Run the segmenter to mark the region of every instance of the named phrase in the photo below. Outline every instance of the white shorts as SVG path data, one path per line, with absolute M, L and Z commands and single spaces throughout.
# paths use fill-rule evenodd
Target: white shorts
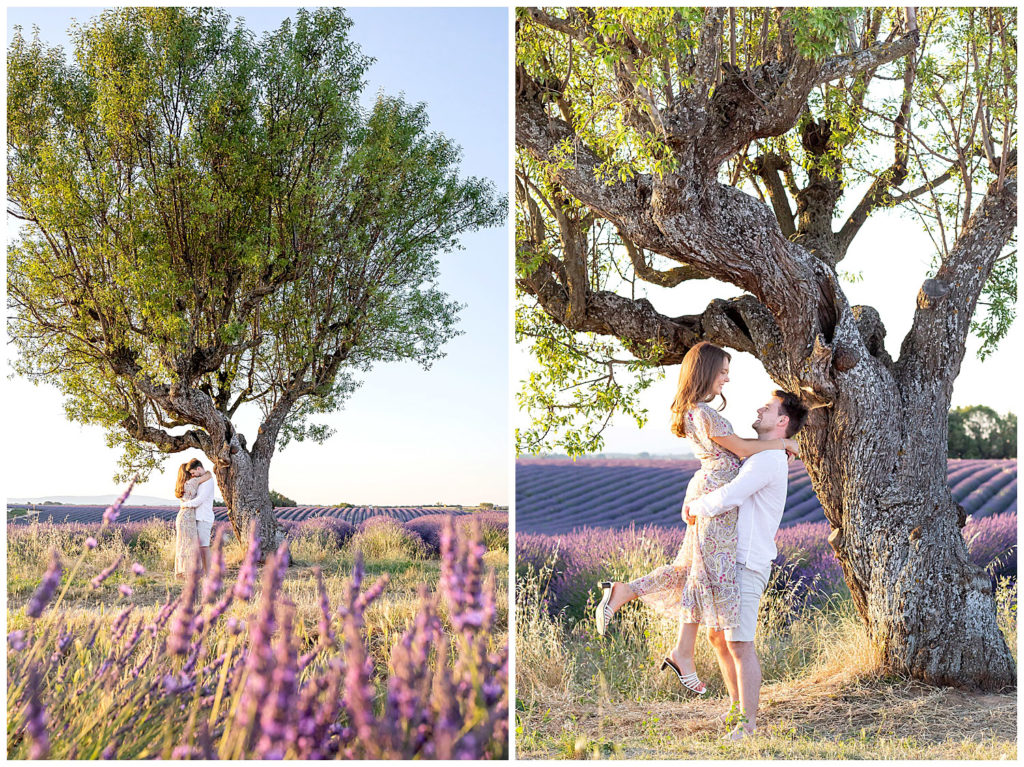
M 209 547 L 211 544 L 211 535 L 214 522 L 200 521 L 197 520 L 197 529 L 200 547 Z
M 737 567 L 737 577 L 740 594 L 739 626 L 725 629 L 725 639 L 730 642 L 753 642 L 755 637 L 759 604 L 767 584 L 767 575 L 750 569 L 740 563 Z

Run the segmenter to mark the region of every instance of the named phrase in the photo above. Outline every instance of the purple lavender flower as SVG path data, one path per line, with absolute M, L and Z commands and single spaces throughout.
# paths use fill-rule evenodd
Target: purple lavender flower
M 99 588 L 102 583 L 118 568 L 122 560 L 122 556 L 119 556 L 115 562 L 107 568 L 102 571 L 90 581 L 92 588 L 95 589 Z
M 151 632 L 153 636 L 163 627 L 181 600 L 181 594 L 172 600 L 169 596 L 167 602 L 160 609 L 152 624 L 148 628 Z
M 112 642 L 116 642 L 123 635 L 129 616 L 133 609 L 133 607 L 129 606 L 116 617 L 111 627 L 111 634 Z
M 13 651 L 18 651 L 23 650 L 26 646 L 24 630 L 16 630 L 9 633 L 7 637 L 9 648 Z
M 85 547 L 90 550 L 95 549 L 98 544 L 96 538 L 92 536 L 90 536 L 85 539 Z
M 192 636 L 195 630 L 195 623 L 194 606 L 201 570 L 201 564 L 198 553 L 182 593 L 180 604 L 175 612 L 169 631 L 168 644 L 168 651 L 173 654 L 184 655 L 190 648 Z
M 41 582 L 30 601 L 25 613 L 32 618 L 38 618 L 52 599 L 60 582 L 62 574 L 62 567 L 60 559 L 55 549 L 51 556 L 51 562 Z
M 118 589 L 122 595 L 127 596 L 132 596 L 133 592 L 132 588 L 126 584 L 119 584 Z
M 210 552 L 211 560 L 209 573 L 204 582 L 202 600 L 203 604 L 213 604 L 222 586 L 223 576 L 225 565 L 223 553 L 223 527 L 217 529 Z
M 146 571 L 145 567 L 140 563 L 136 562 L 132 564 L 131 569 L 134 575 L 139 576 L 143 575 Z
M 50 745 L 47 724 L 48 717 L 41 700 L 41 673 L 37 665 L 33 664 L 29 670 L 26 688 L 28 701 L 25 714 L 26 724 L 26 731 L 30 741 L 29 754 L 29 759 L 36 760 L 45 759 L 49 755 Z
M 259 605 L 250 625 L 249 646 L 246 661 L 246 684 L 241 697 L 233 726 L 240 732 L 252 733 L 253 725 L 257 720 L 258 713 L 263 707 L 272 684 L 272 671 L 274 664 L 271 640 L 276 627 L 275 614 L 275 604 L 280 584 L 278 578 L 279 569 L 277 563 L 278 553 L 267 558 L 263 571 L 262 591 Z
M 277 580 L 279 584 L 284 582 L 290 562 L 290 553 L 287 540 L 281 543 L 277 551 L 276 564 L 278 569 Z
M 105 509 L 103 516 L 103 526 L 115 523 L 119 516 L 120 509 L 129 496 L 134 485 L 137 480 L 137 474 L 131 481 L 122 495 L 110 506 Z
M 237 576 L 233 591 L 235 598 L 245 601 L 251 600 L 256 574 L 260 551 L 260 540 L 254 524 L 250 532 L 249 545 L 244 559 Z
M 296 740 L 297 728 L 292 717 L 297 686 L 298 671 L 295 647 L 293 643 L 293 608 L 285 605 L 281 618 L 281 630 L 275 646 L 270 691 L 261 710 L 260 725 L 260 738 L 256 745 L 256 755 L 261 758 L 282 758 L 289 744 Z
M 166 694 L 171 695 L 191 690 L 195 683 L 183 671 L 176 674 L 168 674 L 163 677 L 162 682 L 162 686 Z

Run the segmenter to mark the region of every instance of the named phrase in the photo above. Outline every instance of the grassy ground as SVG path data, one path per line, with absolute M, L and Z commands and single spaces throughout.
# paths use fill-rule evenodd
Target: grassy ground
M 710 689 L 706 700 L 682 696 L 673 675 L 659 671 L 660 659 L 674 641 L 674 627 L 652 619 L 648 610 L 629 604 L 616 616 L 617 628 L 606 638 L 598 638 L 591 623 L 550 617 L 542 602 L 544 576 L 523 578 L 517 600 L 516 746 L 518 758 L 711 759 L 1016 759 L 1016 693 L 983 694 L 931 687 L 885 675 L 879 670 L 878 655 L 846 596 L 839 595 L 791 620 L 784 597 L 764 600 L 757 642 L 764 675 L 757 737 L 737 744 L 720 740 L 725 731 L 717 718 L 729 705 L 714 658 L 703 636 L 698 643 L 697 668 Z M 1000 622 L 1011 648 L 1016 652 L 1016 591 L 1005 584 L 1000 590 Z

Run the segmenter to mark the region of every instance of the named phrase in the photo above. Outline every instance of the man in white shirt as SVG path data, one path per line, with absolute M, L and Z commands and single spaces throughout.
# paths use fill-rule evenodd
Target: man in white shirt
M 208 573 L 209 559 L 209 551 L 212 528 L 215 520 L 213 509 L 213 503 L 216 479 L 212 479 L 199 485 L 195 499 L 181 500 L 181 506 L 196 508 L 196 519 L 200 550 L 204 574 Z M 200 475 L 205 471 L 200 461 L 195 461 L 195 466 L 188 472 L 194 477 Z
M 768 450 L 754 454 L 745 460 L 738 474 L 731 482 L 689 503 L 684 509 L 688 524 L 692 524 L 697 516 L 711 517 L 738 506 L 737 578 L 740 592 L 740 622 L 738 626 L 721 631 L 709 630 L 709 639 L 715 650 L 732 703 L 731 711 L 739 710 L 740 722 L 726 737 L 730 739 L 740 739 L 755 733 L 761 678 L 761 670 L 754 646 L 758 609 L 777 551 L 774 540 L 785 507 L 788 479 L 786 453 L 778 450 Z M 794 436 L 804 424 L 808 413 L 797 397 L 787 392 L 776 391 L 768 403 L 758 410 L 758 417 L 753 426 L 759 440 L 768 440 Z

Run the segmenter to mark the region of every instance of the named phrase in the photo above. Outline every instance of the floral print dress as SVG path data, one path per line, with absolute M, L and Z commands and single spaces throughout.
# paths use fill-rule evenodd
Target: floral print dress
M 734 507 L 714 517 L 698 517 L 695 525 L 687 527 L 682 547 L 673 563 L 661 567 L 631 582 L 630 587 L 647 604 L 658 612 L 686 623 L 696 623 L 720 630 L 738 625 L 739 609 L 739 591 L 736 576 L 737 528 L 738 509 Z M 684 504 L 722 486 L 736 477 L 740 467 L 740 458 L 715 443 L 712 437 L 734 434 L 731 425 L 721 414 L 702 402 L 690 410 L 684 418 L 685 430 L 702 465 L 688 484 Z
M 195 508 L 183 507 L 178 512 L 175 522 L 176 537 L 175 554 L 175 575 L 188 575 L 195 565 L 195 561 L 199 551 L 199 542 Z M 196 497 L 200 479 L 193 477 L 185 483 L 182 500 L 190 500 Z

